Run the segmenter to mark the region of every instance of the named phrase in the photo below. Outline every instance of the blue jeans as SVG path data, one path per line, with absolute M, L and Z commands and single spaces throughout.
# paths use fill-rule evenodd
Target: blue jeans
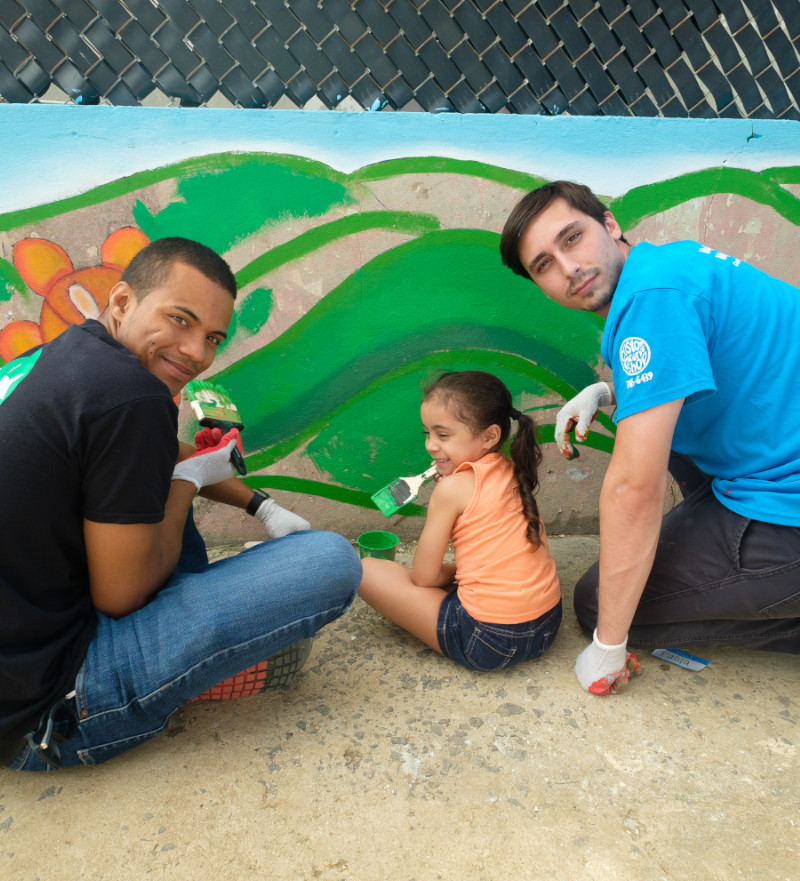
M 203 542 L 191 523 L 184 536 L 184 551 L 177 570 L 161 590 L 145 607 L 116 621 L 98 613 L 98 628 L 76 680 L 74 704 L 79 720 L 76 733 L 60 747 L 62 766 L 104 762 L 165 731 L 170 714 L 210 687 L 267 658 L 300 639 L 312 637 L 319 629 L 345 613 L 358 589 L 362 571 L 359 558 L 347 540 L 332 532 L 305 531 L 262 543 L 228 559 L 208 565 Z M 8 767 L 18 770 L 47 770 L 47 764 L 26 746 Z
M 438 641 L 443 654 L 470 669 L 486 672 L 505 668 L 541 656 L 551 645 L 558 631 L 562 615 L 562 604 L 560 600 L 553 608 L 535 620 L 514 624 L 485 623 L 474 619 L 463 607 L 457 595 L 457 590 L 452 590 L 445 597 L 439 609 L 437 628 Z

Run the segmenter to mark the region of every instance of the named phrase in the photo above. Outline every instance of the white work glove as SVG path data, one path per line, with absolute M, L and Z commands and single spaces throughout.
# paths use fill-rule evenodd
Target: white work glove
M 261 521 L 268 534 L 273 538 L 279 538 L 297 531 L 311 529 L 310 523 L 301 517 L 281 507 L 271 498 L 266 498 L 255 512 L 254 516 Z
M 613 403 L 614 399 L 609 385 L 605 382 L 599 382 L 586 387 L 563 406 L 557 416 L 555 430 L 555 439 L 563 456 L 568 459 L 574 459 L 580 454 L 570 441 L 569 434 L 574 428 L 576 441 L 584 442 L 589 433 L 589 426 L 595 420 L 599 408 Z
M 236 446 L 242 453 L 242 444 L 238 429 L 233 428 L 223 435 L 220 429 L 205 428 L 195 435 L 196 452 L 190 457 L 178 463 L 173 471 L 172 480 L 184 480 L 194 484 L 198 492 L 205 486 L 221 482 L 238 474 L 231 460 L 231 453 Z
M 619 645 L 605 645 L 599 641 L 595 629 L 592 643 L 578 656 L 574 669 L 576 675 L 582 688 L 590 693 L 601 696 L 616 693 L 618 689 L 626 684 L 631 674 L 639 668 L 637 655 L 626 651 L 627 638 Z

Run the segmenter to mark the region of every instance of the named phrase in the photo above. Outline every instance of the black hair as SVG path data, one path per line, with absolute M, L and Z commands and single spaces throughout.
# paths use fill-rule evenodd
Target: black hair
M 528 521 L 527 538 L 534 547 L 541 545 L 541 521 L 535 495 L 539 485 L 538 468 L 542 459 L 542 453 L 536 438 L 536 424 L 531 417 L 514 409 L 511 394 L 502 381 L 492 374 L 482 371 L 469 370 L 443 373 L 424 389 L 423 400 L 435 399 L 451 409 L 456 418 L 477 434 L 495 424 L 500 428 L 500 438 L 495 450 L 500 450 L 510 436 L 512 417 L 518 421 L 518 430 L 510 445 L 510 454 L 524 515 Z
M 235 300 L 237 292 L 237 283 L 227 262 L 209 247 L 189 239 L 178 237 L 165 237 L 153 241 L 135 255 L 121 277 L 132 289 L 137 299 L 141 299 L 151 291 L 165 283 L 175 263 L 183 263 L 195 269 L 230 293 Z
M 605 224 L 607 208 L 587 186 L 573 182 L 560 180 L 548 183 L 532 191 L 522 198 L 512 210 L 501 233 L 500 248 L 502 263 L 516 273 L 530 281 L 530 276 L 527 269 L 522 263 L 519 256 L 519 240 L 531 222 L 557 199 L 562 198 L 573 208 L 587 215 L 601 224 Z M 629 244 L 623 235 L 620 240 L 624 243 Z

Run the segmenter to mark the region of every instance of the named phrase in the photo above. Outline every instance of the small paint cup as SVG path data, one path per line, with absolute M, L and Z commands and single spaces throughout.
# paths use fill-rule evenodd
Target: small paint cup
M 383 559 L 394 560 L 399 539 L 396 535 L 390 532 L 381 530 L 366 531 L 357 537 L 357 544 L 360 557 L 373 557 Z

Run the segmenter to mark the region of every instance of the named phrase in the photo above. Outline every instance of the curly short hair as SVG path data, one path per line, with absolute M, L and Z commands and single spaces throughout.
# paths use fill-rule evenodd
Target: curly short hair
M 227 262 L 210 248 L 196 241 L 179 237 L 167 237 L 154 240 L 137 253 L 123 273 L 120 279 L 129 285 L 139 300 L 166 281 L 174 263 L 183 263 L 197 270 L 207 278 L 216 283 L 229 292 L 235 300 L 237 293 L 237 283 Z

